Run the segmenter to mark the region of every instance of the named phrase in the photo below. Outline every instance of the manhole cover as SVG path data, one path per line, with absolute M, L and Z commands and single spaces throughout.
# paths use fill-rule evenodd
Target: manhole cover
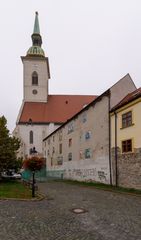
M 71 210 L 73 213 L 79 214 L 87 212 L 88 211 L 82 208 L 75 208 Z

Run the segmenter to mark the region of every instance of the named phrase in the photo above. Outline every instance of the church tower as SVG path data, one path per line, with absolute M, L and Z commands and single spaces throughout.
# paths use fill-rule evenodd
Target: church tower
M 58 95 L 48 94 L 48 83 L 50 76 L 48 59 L 45 54 L 42 48 L 42 38 L 40 34 L 39 22 L 38 18 L 38 14 L 36 11 L 33 33 L 31 37 L 32 39 L 32 45 L 27 52 L 26 56 L 21 57 L 23 64 L 23 100 L 22 105 L 19 112 L 14 132 L 14 136 L 18 137 L 21 141 L 21 148 L 18 155 L 24 159 L 28 156 L 32 155 L 36 149 L 37 154 L 44 156 L 43 145 L 43 139 L 56 129 L 68 119 L 72 118 L 71 117 L 82 109 L 84 105 L 89 104 L 97 96 L 93 96 L 69 95 Z
M 26 102 L 47 102 L 48 98 L 48 81 L 50 77 L 49 66 L 48 58 L 46 57 L 44 52 L 42 48 L 41 49 L 42 42 L 42 38 L 40 34 L 40 30 L 38 16 L 38 12 L 36 12 L 35 15 L 34 29 L 31 37 L 32 39 L 32 45 L 27 52 L 27 53 L 25 57 L 21 57 L 23 64 L 23 81 L 24 85 L 23 94 L 23 101 Z

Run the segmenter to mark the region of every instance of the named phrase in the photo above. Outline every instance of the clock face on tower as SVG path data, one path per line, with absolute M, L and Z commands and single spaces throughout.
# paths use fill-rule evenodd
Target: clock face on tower
M 35 95 L 38 93 L 36 89 L 35 89 L 31 92 Z

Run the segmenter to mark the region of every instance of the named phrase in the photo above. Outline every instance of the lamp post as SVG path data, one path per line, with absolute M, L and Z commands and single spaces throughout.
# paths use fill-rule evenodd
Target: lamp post
M 35 197 L 35 171 L 36 170 L 32 171 L 32 197 Z
M 24 160 L 23 165 L 24 169 L 26 169 L 30 171 L 31 175 L 31 184 L 32 196 L 34 199 L 35 195 L 35 187 L 36 187 L 35 185 L 36 181 L 35 176 L 36 172 L 41 170 L 43 168 L 44 164 L 44 159 L 42 158 L 40 158 L 36 156 L 31 156 L 33 157 L 30 157 Z
M 33 170 L 32 173 L 32 197 L 35 197 L 35 170 Z M 32 153 L 34 156 L 37 152 L 35 148 L 36 147 L 33 147 L 32 152 Z

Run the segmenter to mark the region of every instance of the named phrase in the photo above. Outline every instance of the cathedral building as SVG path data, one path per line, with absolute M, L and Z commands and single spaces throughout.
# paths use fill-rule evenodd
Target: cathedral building
M 47 58 L 42 47 L 42 37 L 40 33 L 39 21 L 38 17 L 38 13 L 36 11 L 35 17 L 34 28 L 32 36 L 32 45 L 27 52 L 26 55 L 21 57 L 23 65 L 23 101 L 18 116 L 15 129 L 13 134 L 21 140 L 21 147 L 19 152 L 19 156 L 24 158 L 34 153 L 41 155 L 43 151 L 42 142 L 43 139 L 69 119 L 84 107 L 94 100 L 97 96 L 79 95 L 55 95 L 49 94 L 48 89 L 50 77 L 50 72 L 48 56 Z

